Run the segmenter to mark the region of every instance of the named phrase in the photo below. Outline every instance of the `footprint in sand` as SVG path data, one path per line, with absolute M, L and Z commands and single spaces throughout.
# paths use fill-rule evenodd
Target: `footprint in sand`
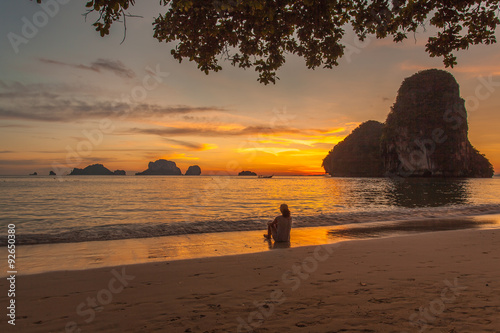
M 311 322 L 307 322 L 301 321 L 302 322 L 297 322 L 295 325 L 295 326 L 300 327 L 304 327 L 313 326 L 321 323 L 318 321 Z
M 373 298 L 369 300 L 368 301 L 368 302 L 373 303 L 379 304 L 382 303 L 391 303 L 391 300 L 387 298 L 375 299 L 377 298 Z

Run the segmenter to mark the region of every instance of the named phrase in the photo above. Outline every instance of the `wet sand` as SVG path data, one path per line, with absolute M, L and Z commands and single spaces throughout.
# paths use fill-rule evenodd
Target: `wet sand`
M 397 236 L 417 233 L 449 230 L 470 229 L 500 228 L 500 215 L 481 215 L 472 217 L 433 218 L 414 220 L 348 224 L 326 227 L 292 228 L 291 244 L 268 243 L 261 237 L 265 231 L 245 231 L 212 233 L 146 238 L 70 243 L 64 243 L 18 246 L 16 254 L 20 268 L 17 274 L 24 275 L 64 270 L 77 270 L 135 264 L 200 258 L 262 252 L 289 247 L 294 248 L 302 246 L 330 244 L 355 239 L 365 239 Z M 0 247 L 1 257 L 7 257 L 6 247 Z M 1 270 L 0 277 L 6 276 L 6 271 Z
M 354 240 L 322 245 L 280 249 L 265 252 L 124 266 L 17 276 L 16 281 L 16 327 L 12 328 L 2 319 L 1 332 L 95 332 L 400 332 L 499 332 L 500 325 L 500 230 L 466 229 L 363 240 Z M 6 293 L 2 292 L 0 302 L 5 311 Z M 7 280 L 1 279 L 0 290 L 7 290 Z

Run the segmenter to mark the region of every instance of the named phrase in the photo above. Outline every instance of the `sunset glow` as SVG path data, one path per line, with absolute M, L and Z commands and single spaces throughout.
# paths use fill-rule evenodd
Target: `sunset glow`
M 129 172 L 145 170 L 149 162 L 161 158 L 172 160 L 185 172 L 190 165 L 199 164 L 203 174 L 236 174 L 242 170 L 251 170 L 259 174 L 292 175 L 323 174 L 322 160 L 331 149 L 361 123 L 371 119 L 383 122 L 395 100 L 398 89 L 403 79 L 422 69 L 444 68 L 441 59 L 428 57 L 424 50 L 424 43 L 430 31 L 423 31 L 413 40 L 398 45 L 386 40 L 372 40 L 345 57 L 338 68 L 309 71 L 300 58 L 289 56 L 276 85 L 265 86 L 256 82 L 256 73 L 233 68 L 225 62 L 223 71 L 206 75 L 199 71 L 193 63 L 178 63 L 168 54 L 172 45 L 161 44 L 152 38 L 152 28 L 148 19 L 162 9 L 155 4 L 136 4 L 133 14 L 145 17 L 128 20 L 127 40 L 120 46 L 123 31 L 117 24 L 109 37 L 101 38 L 83 18 L 81 3 L 71 2 L 60 9 L 65 14 L 56 16 L 27 43 L 20 45 L 17 52 L 6 37 L 0 42 L 3 52 L 0 83 L 0 118 L 1 124 L 0 175 L 25 175 L 35 171 L 44 175 L 55 168 L 66 171 L 100 162 L 110 169 L 123 169 Z M 496 129 L 500 119 L 500 68 L 500 45 L 474 47 L 458 56 L 459 65 L 449 70 L 456 78 L 461 87 L 461 95 L 467 101 L 470 141 L 480 151 L 485 154 L 498 172 L 500 168 L 500 132 Z M 4 4 L 1 23 L 4 30 L 20 34 L 23 25 L 22 16 L 30 17 L 40 9 L 35 2 L 23 1 Z M 227 164 L 238 165 L 237 169 L 227 168 Z M 355 37 L 348 32 L 346 42 Z

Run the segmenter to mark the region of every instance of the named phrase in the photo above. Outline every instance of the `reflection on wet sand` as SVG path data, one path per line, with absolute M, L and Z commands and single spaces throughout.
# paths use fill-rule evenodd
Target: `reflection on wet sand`
M 385 223 L 367 223 L 360 226 L 341 226 L 330 229 L 328 232 L 329 237 L 342 240 L 349 239 L 357 239 L 376 238 L 400 235 L 402 234 L 417 233 L 440 231 L 468 229 L 482 228 L 486 228 L 490 226 L 497 226 L 500 224 L 498 220 L 485 218 L 480 219 L 468 218 L 461 218 L 459 219 L 454 218 L 450 219 L 434 219 L 416 220 Z
M 267 241 L 269 249 L 283 249 L 292 247 L 290 242 L 277 242 L 267 239 Z
M 19 246 L 19 259 L 23 264 L 22 275 L 39 273 L 57 270 L 76 270 L 121 265 L 189 259 L 260 252 L 272 250 L 284 251 L 288 248 L 303 246 L 319 245 L 357 239 L 368 239 L 378 237 L 386 237 L 404 234 L 449 230 L 491 228 L 500 228 L 500 215 L 484 215 L 468 218 L 431 219 L 393 222 L 376 222 L 323 227 L 292 228 L 290 243 L 278 243 L 262 239 L 262 231 L 250 231 L 184 235 L 137 239 L 127 239 L 114 241 L 70 243 Z M 7 247 L 3 247 L 5 254 Z

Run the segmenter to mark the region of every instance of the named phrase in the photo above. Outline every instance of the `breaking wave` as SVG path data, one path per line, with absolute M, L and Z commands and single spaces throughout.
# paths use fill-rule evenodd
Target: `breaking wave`
M 45 233 L 18 233 L 15 242 L 20 245 L 59 243 L 67 243 L 93 241 L 103 241 L 136 238 L 143 238 L 178 235 L 224 232 L 264 230 L 268 219 L 260 218 L 246 218 L 237 220 L 222 219 L 218 220 L 166 223 L 143 223 L 109 224 L 100 226 L 67 228 L 59 232 Z M 333 226 L 358 223 L 439 218 L 465 217 L 469 216 L 500 213 L 500 204 L 480 204 L 478 205 L 413 208 L 398 208 L 385 210 L 369 211 L 341 212 L 311 215 L 294 215 L 293 225 L 295 228 L 304 227 Z M 6 238 L 1 238 L 0 246 L 6 246 Z

